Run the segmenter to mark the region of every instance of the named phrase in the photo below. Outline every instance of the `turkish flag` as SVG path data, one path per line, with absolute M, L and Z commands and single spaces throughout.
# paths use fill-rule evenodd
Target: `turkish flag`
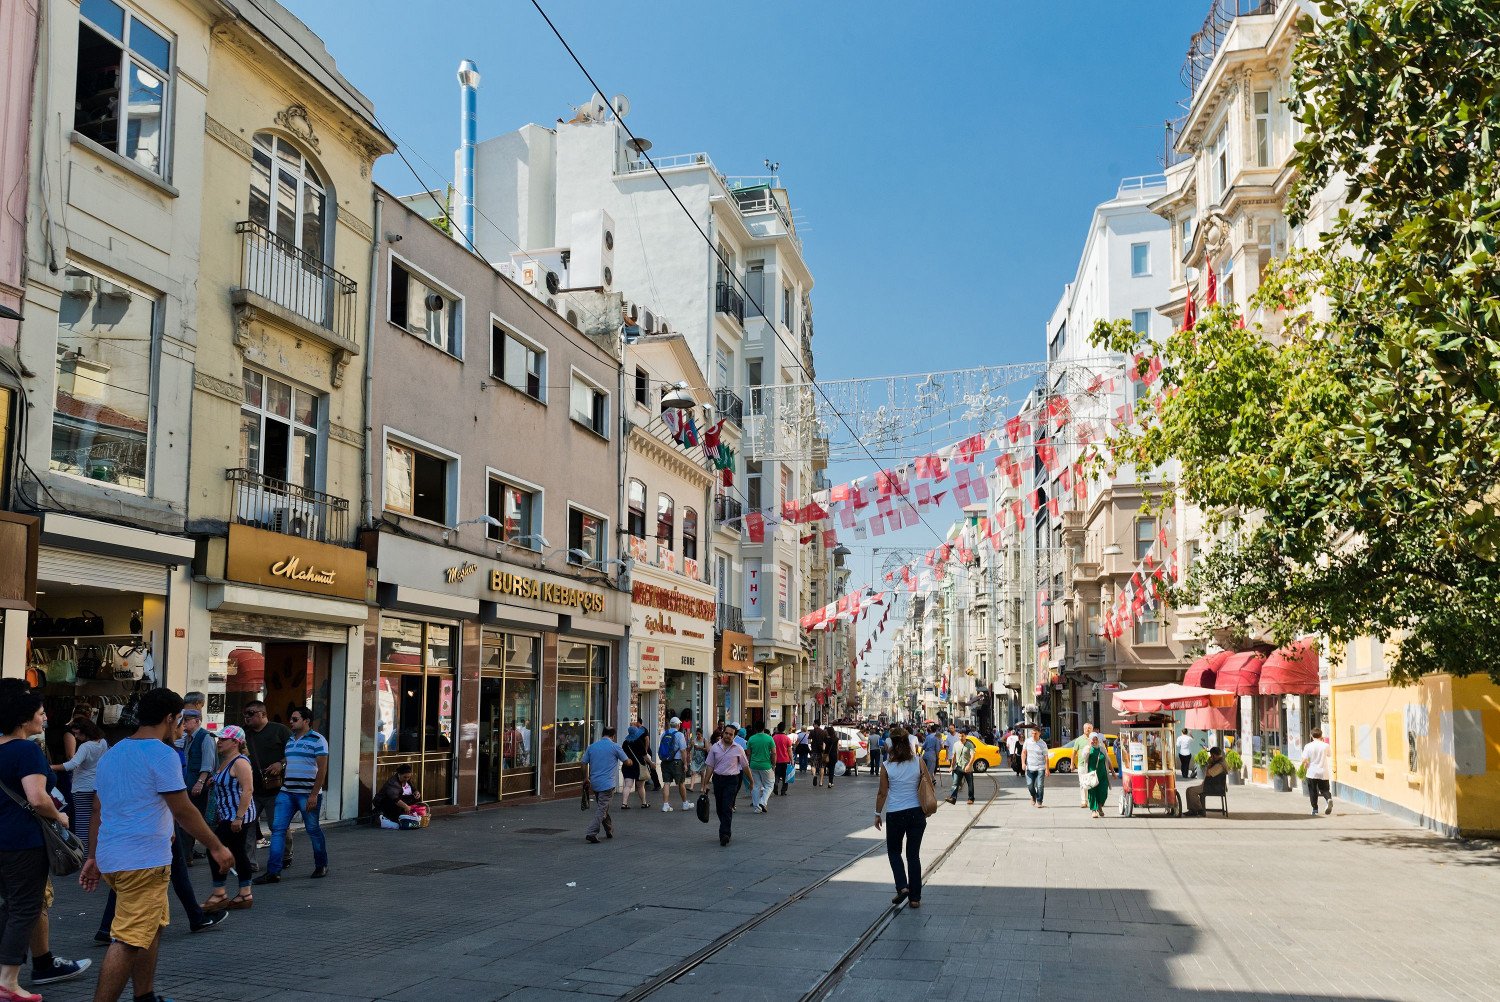
M 1184 318 L 1183 330 L 1190 331 L 1195 328 L 1197 320 L 1197 313 L 1195 301 L 1190 294 L 1186 303 Z
M 1210 307 L 1216 304 L 1218 299 L 1218 287 L 1216 275 L 1210 263 L 1207 267 L 1207 274 L 1205 302 L 1206 306 Z
M 753 511 L 745 514 L 744 521 L 750 542 L 754 544 L 764 543 L 765 518 L 759 511 Z

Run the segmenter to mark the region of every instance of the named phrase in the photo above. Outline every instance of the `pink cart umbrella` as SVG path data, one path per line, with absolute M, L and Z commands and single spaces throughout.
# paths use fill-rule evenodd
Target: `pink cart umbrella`
M 1114 693 L 1112 700 L 1115 709 L 1124 713 L 1150 713 L 1213 707 L 1227 707 L 1235 705 L 1236 697 L 1233 692 L 1184 685 L 1173 683 L 1163 685 L 1130 690 Z

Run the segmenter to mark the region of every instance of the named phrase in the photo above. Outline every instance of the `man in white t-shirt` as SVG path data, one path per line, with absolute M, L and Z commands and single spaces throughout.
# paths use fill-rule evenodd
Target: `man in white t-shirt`
M 1196 742 L 1185 727 L 1176 741 L 1176 747 L 1179 763 L 1181 779 L 1190 779 L 1192 775 L 1192 762 Z
M 1034 726 L 1021 749 L 1022 766 L 1026 776 L 1028 789 L 1034 806 L 1040 809 L 1043 805 L 1044 784 L 1047 770 L 1048 748 L 1042 737 L 1041 729 Z
M 1311 733 L 1311 739 L 1302 749 L 1301 763 L 1305 768 L 1305 783 L 1311 803 L 1311 811 L 1314 816 L 1318 815 L 1318 805 L 1320 796 L 1326 798 L 1327 804 L 1323 814 L 1331 814 L 1333 803 L 1331 792 L 1331 749 L 1327 742 L 1323 740 L 1321 729 L 1314 729 Z

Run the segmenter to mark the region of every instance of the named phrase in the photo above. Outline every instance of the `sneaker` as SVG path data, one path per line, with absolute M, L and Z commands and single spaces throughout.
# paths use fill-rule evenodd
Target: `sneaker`
M 210 929 L 219 925 L 227 919 L 227 911 L 205 912 L 204 921 L 198 924 L 190 926 L 190 933 L 196 933 Z
M 51 968 L 46 970 L 33 968 L 31 982 L 33 986 L 49 984 L 64 981 L 81 975 L 92 966 L 92 961 L 87 959 L 75 961 L 54 957 Z
M 1327 805 L 1324 811 L 1324 815 L 1331 815 L 1333 805 L 1331 799 Z
M 664 803 L 662 808 L 662 812 L 667 813 L 673 812 L 673 809 L 669 803 Z
M 268 849 L 270 846 L 270 839 L 263 837 L 256 842 L 256 849 Z
M 586 835 L 586 841 L 590 844 L 600 844 L 600 840 L 594 835 Z
M 688 802 L 684 800 L 681 805 L 680 809 L 683 811 L 690 811 L 691 809 Z

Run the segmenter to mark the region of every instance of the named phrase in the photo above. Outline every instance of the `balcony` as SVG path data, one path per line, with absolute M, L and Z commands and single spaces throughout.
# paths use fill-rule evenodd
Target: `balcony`
M 721 281 L 716 284 L 716 312 L 732 315 L 741 325 L 744 321 L 745 310 L 743 297 L 728 283 Z
M 714 391 L 715 405 L 718 415 L 738 427 L 743 427 L 743 401 L 738 395 L 727 389 L 720 388 Z
M 353 540 L 350 533 L 349 502 L 345 499 L 305 488 L 243 468 L 226 470 L 226 479 L 231 483 L 234 494 L 234 522 L 290 536 L 343 546 L 352 546 Z
M 286 313 L 300 327 L 306 327 L 312 335 L 328 342 L 330 347 L 352 353 L 357 351 L 357 284 L 310 253 L 291 244 L 258 223 L 243 221 L 236 224 L 236 231 L 241 237 L 242 262 L 241 287 L 233 297 L 236 305 L 251 305 L 271 314 Z
M 714 499 L 714 515 L 715 525 L 738 535 L 742 530 L 743 505 L 738 499 L 725 496 L 719 496 Z
M 1283 0 L 1211 0 L 1208 12 L 1200 29 L 1192 35 L 1180 72 L 1181 81 L 1187 86 L 1191 98 L 1196 95 L 1236 19 L 1240 17 L 1275 14 Z
M 741 607 L 725 604 L 721 602 L 716 607 L 715 628 L 717 633 L 732 632 L 744 633 L 744 625 Z

